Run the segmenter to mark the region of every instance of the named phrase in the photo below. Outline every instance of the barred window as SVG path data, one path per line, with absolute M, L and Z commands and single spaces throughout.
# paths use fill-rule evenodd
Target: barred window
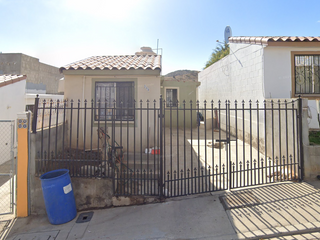
M 295 93 L 296 95 L 301 94 L 319 94 L 320 92 L 320 55 L 296 55 L 295 54 L 294 59 L 295 87 Z
M 95 102 L 97 110 L 95 112 L 95 120 L 112 120 L 112 115 L 114 115 L 114 119 L 117 120 L 134 121 L 134 109 L 133 111 L 134 103 L 134 82 L 96 82 L 95 87 Z
M 178 89 L 168 89 L 170 88 L 166 89 L 166 107 L 177 107 L 178 105 Z

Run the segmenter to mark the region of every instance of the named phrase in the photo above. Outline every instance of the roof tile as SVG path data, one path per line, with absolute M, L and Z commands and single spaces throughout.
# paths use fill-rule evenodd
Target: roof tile
M 270 42 L 320 42 L 320 37 L 313 37 L 285 36 L 252 36 L 250 37 L 230 37 L 229 40 L 230 43 L 243 43 L 256 44 L 267 45 L 269 41 Z
M 0 87 L 11 84 L 17 82 L 22 81 L 20 80 L 24 80 L 28 77 L 25 75 L 0 75 Z
M 64 66 L 60 68 L 60 71 L 67 70 L 87 70 L 85 69 L 93 70 L 97 69 L 104 70 L 124 70 L 135 69 L 133 70 L 141 69 L 145 70 L 149 69 L 153 70 L 157 69 L 161 69 L 161 55 L 127 55 L 123 56 L 121 55 L 117 56 L 95 56 L 84 59 Z

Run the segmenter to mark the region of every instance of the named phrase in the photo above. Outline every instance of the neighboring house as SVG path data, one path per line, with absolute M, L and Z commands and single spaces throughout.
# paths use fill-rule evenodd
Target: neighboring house
M 26 104 L 25 101 L 25 90 L 26 86 L 27 76 L 23 75 L 0 75 L 0 120 L 17 120 L 17 114 L 25 111 Z
M 199 88 L 199 98 L 200 102 L 213 99 L 216 103 L 219 99 L 223 102 L 227 99 L 232 101 L 236 100 L 240 101 L 245 100 L 247 104 L 249 100 L 253 100 L 254 105 L 257 99 L 262 106 L 264 99 L 274 99 L 274 101 L 285 98 L 296 98 L 300 96 L 308 99 L 309 111 L 309 128 L 319 128 L 319 124 L 318 120 L 319 112 L 320 86 L 320 37 L 229 37 L 230 54 L 199 73 L 199 80 L 202 84 Z
M 39 62 L 39 59 L 20 53 L 0 53 L 0 74 L 28 75 L 26 86 L 26 93 L 42 93 L 55 94 L 59 93 L 58 88 L 59 81 L 62 77 L 62 75 L 57 67 L 52 66 Z
M 88 107 L 91 107 L 91 100 L 94 100 L 94 106 L 98 111 L 94 112 L 93 126 L 95 134 L 100 121 L 107 122 L 107 126 L 111 127 L 112 106 L 118 108 L 115 114 L 115 119 L 117 126 L 122 123 L 130 128 L 131 132 L 133 128 L 140 130 L 141 123 L 146 131 L 146 123 L 140 122 L 140 115 L 136 116 L 134 111 L 128 109 L 134 107 L 138 108 L 142 106 L 143 108 L 147 107 L 147 100 L 151 101 L 148 107 L 153 108 L 155 99 L 158 108 L 160 95 L 160 86 L 161 56 L 155 54 L 149 47 L 143 47 L 142 52 L 138 52 L 134 55 L 116 56 L 95 56 L 69 64 L 60 68 L 60 72 L 64 74 L 64 78 L 63 82 L 65 99 L 71 100 L 75 101 L 75 108 L 78 99 L 81 103 L 82 108 L 85 100 L 88 100 Z M 91 123 L 91 117 L 85 118 L 82 113 L 79 122 L 80 130 L 78 138 L 76 136 L 77 132 L 73 131 L 72 139 L 79 139 L 79 147 L 83 147 L 83 138 L 86 133 L 87 142 L 91 141 L 90 136 L 90 127 L 84 128 L 85 121 L 88 127 Z M 150 115 L 150 129 L 155 120 Z M 93 138 L 93 146 L 97 145 L 97 138 Z M 146 142 L 146 138 L 142 140 L 143 144 Z M 74 127 L 78 123 L 74 120 Z M 131 138 L 135 135 L 130 132 Z M 142 132 L 137 130 L 137 135 Z
M 26 111 L 31 110 L 32 113 L 34 105 L 36 96 L 38 95 L 40 99 L 48 101 L 52 100 L 56 102 L 59 98 L 59 102 L 63 101 L 63 95 L 44 94 L 42 91 L 38 91 L 34 90 L 35 93 L 28 93 L 28 89 L 26 87 L 28 79 L 26 75 L 0 75 L 0 120 L 17 120 L 17 114 Z
M 170 109 L 177 109 L 175 108 L 184 109 L 190 109 L 190 103 L 192 103 L 192 106 L 195 110 L 197 107 L 197 88 L 200 84 L 197 79 L 176 79 L 172 77 L 164 77 L 161 81 L 161 94 L 165 102 L 165 125 L 168 127 L 172 126 L 173 127 L 184 127 L 184 125 L 189 128 L 191 124 L 190 110 L 183 111 L 179 111 L 178 122 L 177 121 L 177 114 L 174 110 L 174 114 L 170 113 Z M 197 112 L 193 112 L 192 125 L 193 127 L 197 126 Z

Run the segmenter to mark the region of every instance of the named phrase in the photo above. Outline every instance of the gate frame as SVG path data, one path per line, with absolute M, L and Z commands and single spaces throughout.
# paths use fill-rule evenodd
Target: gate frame
M 3 176 L 9 176 L 10 178 L 10 211 L 8 212 L 0 213 L 0 217 L 2 215 L 12 214 L 16 211 L 15 210 L 16 203 L 14 202 L 15 198 L 16 191 L 15 190 L 15 179 L 14 177 L 16 173 L 15 160 L 14 156 L 14 152 L 15 146 L 14 147 L 15 137 L 15 120 L 0 120 L 0 123 L 4 122 L 9 123 L 11 123 L 11 128 L 10 133 L 11 137 L 10 150 L 10 160 L 9 160 L 11 163 L 10 172 L 8 173 L 1 173 L 0 175 Z

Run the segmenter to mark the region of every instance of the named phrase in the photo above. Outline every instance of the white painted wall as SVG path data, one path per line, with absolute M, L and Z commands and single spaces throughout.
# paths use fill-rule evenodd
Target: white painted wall
M 3 120 L 16 120 L 17 116 L 17 114 L 25 111 L 25 92 L 26 80 L 22 80 L 13 84 L 5 85 L 7 86 L 0 87 L 0 119 Z
M 263 84 L 263 46 L 259 45 L 237 44 L 230 43 L 230 54 L 221 60 L 199 73 L 199 80 L 202 84 L 198 88 L 200 102 L 214 100 L 216 103 L 219 99 L 224 102 L 227 99 L 232 101 L 236 100 L 240 101 L 244 100 L 247 101 L 251 100 L 255 102 L 256 100 L 263 101 L 264 97 Z
M 291 67 L 291 51 L 320 51 L 320 47 L 281 47 L 269 46 L 264 49 L 264 82 L 265 88 L 264 90 L 266 98 L 291 98 L 292 84 Z M 317 118 L 318 113 L 315 100 L 308 100 L 309 111 L 309 116 L 313 118 L 308 119 L 310 129 L 311 128 L 319 128 L 319 124 Z

